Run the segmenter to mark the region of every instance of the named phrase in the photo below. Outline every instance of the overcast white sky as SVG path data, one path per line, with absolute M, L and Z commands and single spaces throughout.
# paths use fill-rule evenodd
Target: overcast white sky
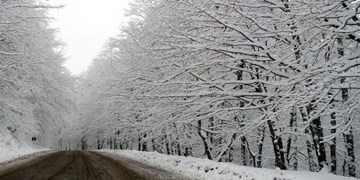
M 77 75 L 86 70 L 87 67 L 100 50 L 105 41 L 110 37 L 118 34 L 119 30 L 118 30 L 121 25 L 126 22 L 126 18 L 124 17 L 125 9 L 128 9 L 128 3 L 133 0 L 103 0 L 99 1 L 95 0 L 51 0 L 51 4 L 62 4 L 67 6 L 62 9 L 54 10 L 49 14 L 57 19 L 53 24 L 53 26 L 59 29 L 58 37 L 62 39 L 67 45 L 65 50 L 66 54 L 69 58 L 65 65 L 72 73 Z

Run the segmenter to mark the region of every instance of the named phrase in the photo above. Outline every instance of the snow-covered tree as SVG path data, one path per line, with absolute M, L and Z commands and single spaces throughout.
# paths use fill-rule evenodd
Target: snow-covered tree
M 149 151 L 156 151 L 169 154 L 192 155 L 219 161 L 228 161 L 255 167 L 278 167 L 282 169 L 307 169 L 311 171 L 318 171 L 326 166 L 330 166 L 333 173 L 351 176 L 356 176 L 356 138 L 360 137 L 356 132 L 358 128 L 358 101 L 359 19 L 359 6 L 356 1 L 339 1 L 333 0 L 319 1 L 256 0 L 252 1 L 234 0 L 138 0 L 132 7 L 129 13 L 134 19 L 122 29 L 120 35 L 109 41 L 96 59 L 84 78 L 83 85 L 82 109 L 79 114 L 81 124 L 79 132 L 86 132 L 81 140 L 94 148 L 102 148 L 105 141 L 110 142 L 108 147 Z
M 15 0 L 13 1 L 0 1 L 0 12 L 0 100 L 0 122 L 1 124 L 0 135 L 10 134 L 11 140 L 6 140 L 9 144 L 13 141 L 17 141 L 21 144 L 25 144 L 33 146 L 32 137 L 39 139 L 36 144 L 43 146 L 52 145 L 58 131 L 57 127 L 62 126 L 64 116 L 72 106 L 70 97 L 72 94 L 71 90 L 73 81 L 69 73 L 62 65 L 64 61 L 62 53 L 58 50 L 61 44 L 55 39 L 54 30 L 48 27 L 49 19 L 45 11 L 51 7 L 36 1 L 22 0 Z

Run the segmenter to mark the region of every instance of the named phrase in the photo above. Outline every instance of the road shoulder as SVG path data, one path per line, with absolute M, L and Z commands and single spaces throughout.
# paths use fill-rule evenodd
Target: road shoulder
M 8 172 L 21 165 L 36 161 L 38 160 L 38 158 L 43 156 L 46 155 L 56 152 L 57 151 L 47 150 L 43 150 L 45 151 L 40 151 L 29 154 L 16 158 L 6 161 L 0 163 L 0 176 L 1 176 L 8 173 Z
M 159 168 L 154 165 L 145 162 L 141 162 L 131 158 L 117 154 L 109 152 L 97 151 L 91 151 L 92 153 L 109 158 L 116 161 L 121 164 L 125 164 L 128 165 L 128 169 L 130 169 L 135 172 L 135 173 L 140 174 L 144 177 L 148 177 L 149 179 L 168 180 L 183 180 L 192 179 L 188 177 L 184 177 L 183 175 L 172 172 L 168 170 Z

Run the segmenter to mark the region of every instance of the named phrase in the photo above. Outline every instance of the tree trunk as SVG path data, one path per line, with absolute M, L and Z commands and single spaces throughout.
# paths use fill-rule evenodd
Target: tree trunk
M 242 165 L 247 166 L 248 162 L 248 159 L 246 153 L 246 139 L 245 135 L 242 135 L 240 139 L 241 143 L 240 152 L 241 153 Z M 241 129 L 245 127 L 244 122 L 243 122 L 245 117 L 241 117 L 241 119 L 239 119 L 236 115 L 235 120 L 236 121 L 237 121 L 240 123 L 240 127 Z M 236 71 L 235 73 L 237 76 L 237 80 L 239 81 L 243 80 L 243 72 L 241 71 Z M 246 104 L 242 101 L 244 100 L 240 100 L 238 106 L 240 107 L 244 107 L 245 105 Z M 245 67 L 245 63 L 243 62 L 241 62 L 238 66 L 238 67 L 243 68 Z M 243 85 L 238 85 L 238 86 L 234 88 L 237 89 L 241 90 L 243 89 Z M 262 90 L 256 89 L 257 92 Z
M 347 153 L 347 159 L 346 157 L 349 174 L 349 176 L 354 177 L 355 177 L 356 173 L 355 162 L 354 143 L 353 129 L 351 124 L 349 126 L 349 130 L 346 134 L 345 132 L 345 145 Z M 341 88 L 342 94 L 342 99 L 345 104 L 348 100 L 349 96 L 348 90 L 347 88 L 343 88 L 342 90 Z M 341 78 L 341 83 L 343 83 L 345 82 L 345 78 Z M 349 123 L 351 123 L 351 118 L 350 120 L 349 118 Z
M 113 149 L 113 140 L 114 139 L 110 138 L 108 140 L 108 145 L 109 149 Z
M 325 145 L 323 137 L 323 130 L 321 126 L 321 124 L 320 117 L 318 117 L 312 121 L 310 128 L 313 136 L 313 140 L 315 147 L 315 151 L 318 157 L 318 162 L 320 169 L 324 167 L 327 163 L 325 148 Z
M 290 136 L 287 141 L 286 152 L 286 158 L 288 166 L 293 168 L 294 170 L 297 169 L 297 147 L 292 147 L 292 143 L 293 144 L 296 146 L 297 135 L 293 136 Z M 293 108 L 290 114 L 291 118 L 290 119 L 290 123 L 289 127 L 295 130 L 294 131 L 296 134 L 297 132 L 297 115 L 296 110 L 297 109 Z M 294 163 L 295 164 L 291 165 L 291 160 L 294 159 Z
M 178 140 L 177 143 L 177 155 L 180 156 L 182 155 L 181 146 L 180 142 Z M 177 139 L 178 139 L 178 138 L 177 137 Z
M 171 154 L 170 150 L 170 146 L 169 142 L 167 138 L 167 135 L 165 135 L 164 140 L 165 138 L 165 142 L 167 155 L 170 155 Z
M 320 115 L 311 121 L 310 124 L 310 130 L 312 135 L 314 147 L 315 147 L 315 153 L 317 157 L 318 161 L 318 164 L 321 170 L 327 163 L 325 148 L 325 145 L 323 137 L 323 130 L 321 126 L 321 124 Z M 313 103 L 308 106 L 307 107 L 307 111 L 308 117 L 310 113 L 314 111 L 316 107 L 314 99 L 312 102 Z
M 233 149 L 233 144 L 236 139 L 236 133 L 234 133 L 231 137 L 230 141 L 224 149 L 223 147 L 223 150 L 217 154 L 215 159 L 218 159 L 218 162 L 233 162 L 234 160 L 233 152 L 234 148 Z M 228 156 L 226 159 L 225 155 L 228 154 Z
M 145 140 L 142 144 L 142 151 L 148 151 L 147 145 L 147 141 Z M 143 138 L 144 136 L 144 140 L 145 138 L 146 140 L 147 134 L 144 134 Z
M 214 125 L 214 119 L 215 118 L 211 117 L 209 119 L 209 129 L 213 129 Z M 208 132 L 207 134 L 209 138 L 211 144 L 215 143 L 214 142 L 214 139 L 213 134 Z
M 214 158 L 212 158 L 209 146 L 206 140 L 206 136 L 205 138 L 203 134 L 202 135 L 201 124 L 201 120 L 198 120 L 198 134 L 201 138 L 204 145 L 204 152 L 208 159 L 212 160 Z
M 277 136 L 276 134 L 277 128 L 276 130 L 272 121 L 268 120 L 267 122 L 269 129 L 270 133 L 275 156 L 275 163 L 276 167 L 277 167 L 283 170 L 286 170 L 285 160 L 283 150 L 282 141 L 281 137 Z
M 310 141 L 310 132 L 309 127 L 306 127 L 304 132 L 306 137 L 306 143 L 308 155 L 309 169 L 312 172 L 314 172 L 318 170 L 318 166 L 314 160 L 315 160 L 314 154 L 314 150 L 315 150 L 314 146 Z M 307 108 L 301 108 L 301 113 L 303 120 L 304 123 L 308 122 L 309 118 L 308 113 L 306 109 Z
M 153 137 L 151 141 L 152 143 L 152 151 L 157 151 L 156 144 L 155 143 L 155 139 Z
M 336 137 L 334 137 L 331 141 L 330 148 L 331 164 L 331 172 L 334 174 L 338 173 L 337 172 L 337 165 L 336 148 Z M 331 122 L 330 122 L 332 127 L 331 128 L 330 133 L 334 135 L 335 133 L 336 135 L 336 113 L 334 112 L 332 112 L 330 116 L 331 120 Z
M 123 150 L 122 141 L 120 139 L 118 143 L 119 143 L 119 149 L 122 150 Z
M 348 166 L 349 176 L 354 177 L 356 176 L 355 160 L 354 145 L 354 140 L 352 127 L 351 126 L 349 132 L 345 135 L 346 141 L 347 157 L 347 161 Z
M 233 144 L 232 144 L 229 149 L 228 160 L 230 162 L 234 162 L 234 149 Z
M 258 133 L 259 137 L 258 144 L 258 153 L 257 158 L 256 167 L 261 168 L 262 166 L 262 158 L 263 148 L 265 136 L 265 131 L 266 129 L 264 125 L 262 125 L 258 131 L 259 131 Z
M 246 139 L 245 135 L 242 135 L 240 139 L 241 140 L 241 144 L 240 148 L 241 154 L 242 162 L 241 164 L 245 166 L 247 166 L 248 160 L 246 152 Z M 240 127 L 243 128 L 245 126 L 243 122 L 243 119 L 241 119 L 240 122 Z
M 81 150 L 87 150 L 87 143 L 85 139 L 83 138 L 81 141 Z
M 185 147 L 185 151 L 184 155 L 185 157 L 192 156 L 193 156 L 192 151 L 192 149 L 188 147 Z
M 347 164 L 348 166 L 349 176 L 355 177 L 356 174 L 355 163 L 354 144 L 353 129 L 351 124 L 349 128 L 350 128 L 348 133 L 345 134 L 345 141 L 346 145 L 345 145 L 347 152 L 347 159 L 348 163 Z M 339 57 L 343 57 L 344 55 L 344 53 L 343 42 L 341 38 L 337 38 L 339 46 L 338 51 Z M 345 104 L 348 101 L 349 97 L 349 93 L 347 88 L 342 88 L 341 91 L 342 95 L 342 99 Z M 351 18 L 355 21 L 358 22 L 359 20 L 357 17 L 357 15 L 355 15 Z M 347 78 L 342 78 L 341 81 L 341 83 L 345 83 L 346 79 Z M 346 8 L 348 8 L 346 3 L 344 2 L 341 4 Z M 349 119 L 349 123 L 351 123 L 351 121 L 351 119 Z

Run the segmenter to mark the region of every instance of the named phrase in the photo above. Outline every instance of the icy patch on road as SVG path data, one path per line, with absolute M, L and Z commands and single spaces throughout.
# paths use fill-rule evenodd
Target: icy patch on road
M 184 175 L 188 177 L 194 177 L 191 179 L 202 180 L 275 180 L 273 179 L 280 180 L 355 180 L 355 178 L 337 176 L 327 173 L 318 173 L 298 171 L 285 171 L 272 169 L 256 168 L 241 166 L 231 163 L 221 163 L 204 159 L 190 157 L 176 156 L 170 156 L 154 152 L 144 152 L 124 150 L 100 150 L 104 152 L 112 153 L 139 161 L 170 171 Z

